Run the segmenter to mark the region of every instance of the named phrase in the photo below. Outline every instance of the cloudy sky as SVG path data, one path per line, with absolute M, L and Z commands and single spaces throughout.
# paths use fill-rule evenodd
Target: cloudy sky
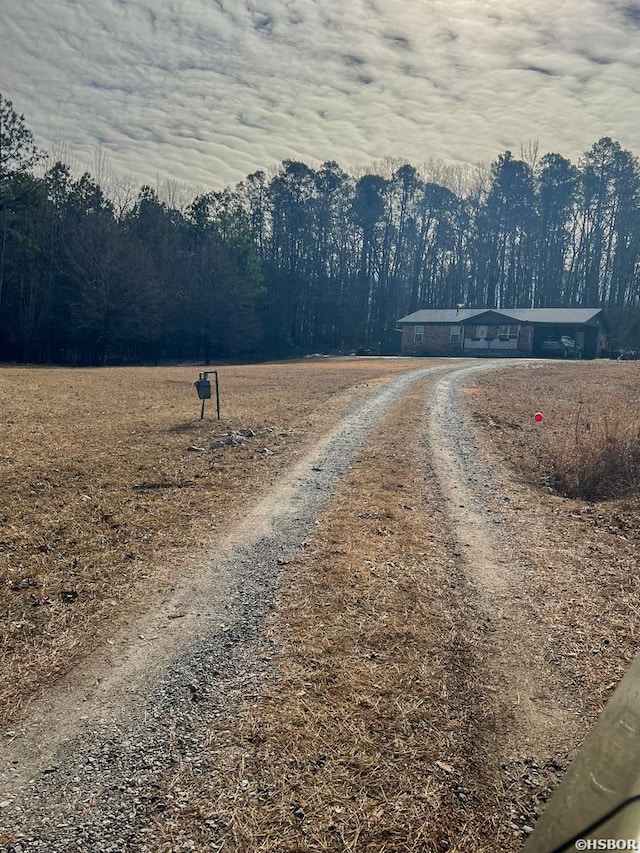
M 256 169 L 267 169 L 288 157 L 315 164 L 332 159 L 347 168 L 391 155 L 417 164 L 432 158 L 465 163 L 493 160 L 505 148 L 519 154 L 521 145 L 538 138 L 541 152 L 556 151 L 575 160 L 601 136 L 610 136 L 640 154 L 640 0 L 196 0 L 5 0 L 0 40 L 0 90 L 26 118 L 38 144 L 51 151 L 62 142 L 81 164 L 90 165 L 99 145 L 117 174 L 133 174 L 138 182 L 173 179 L 209 189 L 235 183 Z

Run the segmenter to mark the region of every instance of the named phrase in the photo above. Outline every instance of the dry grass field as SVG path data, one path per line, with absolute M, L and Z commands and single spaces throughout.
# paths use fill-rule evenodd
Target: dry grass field
M 521 479 L 545 490 L 571 497 L 582 497 L 571 479 L 571 469 L 587 464 L 588 458 L 594 466 L 603 445 L 614 445 L 622 453 L 633 451 L 632 444 L 640 444 L 636 428 L 640 420 L 640 362 L 603 360 L 591 362 L 552 362 L 520 368 L 514 371 L 485 373 L 467 387 L 466 401 L 476 423 L 484 429 L 496 451 L 518 474 Z M 616 497 L 616 489 L 603 489 L 602 494 L 595 492 L 594 499 Z M 639 483 L 630 480 L 628 494 L 637 490 Z M 542 422 L 536 423 L 533 416 L 538 411 L 544 416 Z M 616 442 L 624 433 L 624 443 L 619 448 Z M 602 469 L 596 473 L 602 480 L 607 473 Z M 624 483 L 618 483 L 620 493 L 625 492 Z
M 462 396 L 494 452 L 520 478 L 522 488 L 513 493 L 512 519 L 529 566 L 514 588 L 511 606 L 520 608 L 529 628 L 526 636 L 507 638 L 517 668 L 520 654 L 538 650 L 547 668 L 548 691 L 566 709 L 568 720 L 545 745 L 514 753 L 509 746 L 518 710 L 504 707 L 492 664 L 497 650 L 473 587 L 460 571 L 457 548 L 450 534 L 446 510 L 424 467 L 423 448 L 412 439 L 423 429 L 424 386 L 415 388 L 394 405 L 368 443 L 362 462 L 348 474 L 306 545 L 306 554 L 287 564 L 276 608 L 267 625 L 268 648 L 276 648 L 274 677 L 242 705 L 238 719 L 210 731 L 211 776 L 182 767 L 159 786 L 159 812 L 154 815 L 165 842 L 157 849 L 169 852 L 189 838 L 199 851 L 212 843 L 224 853 L 327 851 L 491 853 L 518 850 L 576 748 L 637 650 L 637 521 L 625 516 L 636 532 L 611 523 L 619 513 L 632 513 L 634 503 L 593 504 L 557 496 L 549 485 L 556 454 L 561 452 L 581 399 L 604 413 L 612 405 L 634 408 L 637 393 L 635 364 L 551 364 L 475 376 Z M 542 427 L 532 420 L 538 409 L 545 414 Z M 259 637 L 254 655 L 268 654 Z M 177 809 L 178 795 L 189 807 Z
M 631 440 L 640 419 L 640 365 L 636 362 L 599 361 L 582 363 L 551 362 L 500 373 L 484 373 L 467 382 L 462 397 L 491 454 L 502 461 L 515 479 L 508 507 L 512 525 L 521 531 L 521 553 L 535 568 L 533 580 L 537 594 L 530 608 L 530 625 L 544 625 L 540 646 L 558 689 L 574 691 L 576 715 L 585 721 L 595 721 L 614 688 L 640 650 L 640 484 L 632 480 L 618 480 L 618 497 L 585 500 L 571 490 L 582 475 L 608 486 L 613 483 L 607 461 L 625 464 L 639 452 Z M 536 411 L 544 414 L 541 424 L 534 421 Z
M 4 368 L 0 370 L 1 439 L 0 444 L 0 608 L 2 615 L 0 642 L 0 720 L 4 723 L 19 716 L 33 697 L 107 636 L 125 612 L 138 610 L 169 585 L 186 554 L 232 523 L 237 514 L 377 383 L 384 382 L 395 373 L 425 366 L 424 361 L 381 359 L 326 359 L 273 365 L 225 367 L 220 370 L 222 421 L 216 421 L 213 400 L 208 404 L 207 417 L 202 422 L 194 383 L 198 368 L 133 368 L 90 370 Z M 257 433 L 243 445 L 208 450 L 217 433 L 245 428 Z M 204 448 L 203 452 L 187 450 L 191 446 Z
M 635 498 L 595 504 L 558 496 L 550 486 L 555 463 L 567 453 L 567 435 L 574 437 L 576 412 L 588 402 L 593 421 L 616 408 L 620 417 L 635 417 L 638 393 L 636 365 L 603 362 L 592 364 L 551 364 L 475 376 L 463 395 L 470 413 L 494 451 L 522 483 L 513 520 L 534 545 L 530 569 L 518 583 L 511 606 L 522 607 L 530 635 L 508 638 L 515 668 L 528 647 L 539 648 L 548 668 L 549 688 L 574 720 L 529 752 L 510 752 L 510 736 L 517 728 L 513 711 L 501 705 L 501 686 L 491 668 L 495 649 L 472 586 L 458 570 L 455 545 L 441 535 L 447 528 L 446 512 L 424 473 L 420 446 L 409 437 L 421 434 L 425 387 L 417 387 L 395 404 L 369 442 L 360 465 L 348 475 L 307 545 L 307 554 L 288 564 L 267 635 L 278 651 L 275 677 L 242 707 L 238 722 L 210 731 L 213 775 L 196 774 L 183 767 L 160 786 L 162 851 L 172 851 L 187 837 L 202 851 L 212 842 L 220 851 L 393 851 L 475 853 L 518 850 L 569 760 L 639 647 L 635 627 L 639 601 L 635 544 L 640 533 Z M 173 804 L 176 788 L 190 806 L 179 811 Z M 545 415 L 541 426 L 532 419 L 538 409 Z
M 519 613 L 527 629 L 517 637 L 488 623 L 424 445 L 426 393 L 436 380 L 426 378 L 394 402 L 369 438 L 359 462 L 346 474 L 298 556 L 285 564 L 274 607 L 246 655 L 260 665 L 264 678 L 257 690 L 238 696 L 233 715 L 221 715 L 206 736 L 207 773 L 184 763 L 157 775 L 147 817 L 154 829 L 154 853 L 214 849 L 222 853 L 300 853 L 306 851 L 493 853 L 518 849 L 570 758 L 638 649 L 638 499 L 633 493 L 597 503 L 559 494 L 558 470 L 569 470 L 574 449 L 613 433 L 600 424 L 634 422 L 640 402 L 640 366 L 630 362 L 547 363 L 476 374 L 463 383 L 461 396 L 485 447 L 507 467 L 505 510 L 521 569 L 501 606 Z M 82 371 L 5 369 L 0 375 L 6 435 L 2 448 L 2 607 L 7 616 L 1 650 L 2 700 L 16 717 L 31 697 L 109 633 L 118 619 L 164 588 L 198 550 L 223 530 L 354 404 L 396 371 L 428 366 L 426 361 L 342 360 L 226 368 L 221 373 L 224 420 L 199 422 L 194 368 Z M 531 654 L 543 665 L 544 689 L 565 712 L 562 724 L 549 719 L 549 743 L 519 740 L 519 709 L 505 705 L 497 660 L 508 655 L 522 668 Z M 219 433 L 245 428 L 256 432 L 245 444 L 197 452 Z

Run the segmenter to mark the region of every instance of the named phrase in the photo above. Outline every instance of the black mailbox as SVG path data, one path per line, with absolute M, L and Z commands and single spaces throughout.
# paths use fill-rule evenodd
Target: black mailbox
M 211 399 L 212 394 L 212 390 L 211 383 L 208 379 L 199 379 L 193 384 L 196 388 L 198 395 L 199 399 L 205 400 Z
M 218 370 L 211 371 L 204 371 L 199 374 L 198 380 L 193 383 L 197 391 L 199 399 L 202 401 L 200 419 L 204 419 L 205 405 L 205 401 L 211 399 L 212 395 L 212 384 L 208 377 L 212 373 L 215 377 L 215 389 L 217 417 L 220 421 L 220 404 L 219 387 Z

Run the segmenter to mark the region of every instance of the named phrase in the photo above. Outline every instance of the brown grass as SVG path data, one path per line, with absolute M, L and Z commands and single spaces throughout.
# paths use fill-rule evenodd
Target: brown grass
M 446 541 L 443 511 L 423 475 L 423 449 L 417 441 L 425 393 L 418 387 L 395 404 L 356 468 L 348 474 L 306 546 L 306 554 L 286 565 L 274 614 L 253 657 L 260 660 L 265 648 L 276 648 L 275 668 L 259 695 L 243 702 L 236 720 L 225 720 L 210 733 L 212 775 L 185 772 L 165 783 L 165 798 L 176 783 L 190 808 L 178 813 L 169 798 L 158 821 L 163 840 L 156 849 L 170 851 L 176 838 L 189 838 L 203 851 L 210 845 L 229 853 L 292 853 L 296 851 L 409 851 L 413 853 L 512 850 L 513 832 L 504 831 L 505 813 L 496 813 L 501 787 L 495 760 L 486 762 L 486 750 L 497 741 L 494 700 L 484 685 L 486 675 L 477 633 L 470 648 L 465 627 L 479 622 Z
M 411 360 L 326 359 L 296 363 L 223 368 L 220 373 L 223 421 L 212 420 L 213 405 L 204 421 L 199 421 L 199 404 L 192 383 L 197 377 L 197 368 L 160 368 L 81 370 L 3 368 L 0 372 L 0 405 L 2 413 L 0 524 L 0 605 L 3 617 L 0 638 L 0 723 L 16 717 L 40 689 L 60 675 L 109 633 L 125 611 L 138 609 L 169 583 L 178 557 L 232 523 L 234 517 L 355 402 L 394 373 L 425 365 Z M 189 445 L 207 447 L 215 432 L 243 428 L 271 427 L 272 432 L 254 437 L 244 446 L 189 452 Z
M 504 607 L 520 608 L 528 630 L 505 638 L 515 667 L 539 654 L 548 675 L 537 691 L 550 694 L 549 727 L 561 726 L 552 715 L 559 708 L 571 722 L 554 749 L 505 755 L 515 723 L 500 697 L 503 685 L 493 671 L 497 631 L 476 611 L 474 591 L 465 580 L 442 506 L 423 474 L 425 462 L 416 439 L 424 396 L 418 388 L 398 402 L 366 448 L 361 463 L 347 476 L 307 545 L 307 555 L 287 565 L 277 606 L 255 659 L 275 651 L 275 669 L 259 693 L 240 704 L 238 717 L 211 731 L 210 775 L 181 770 L 165 783 L 158 850 L 175 850 L 176 839 L 191 839 L 198 850 L 213 848 L 230 853 L 288 853 L 309 851 L 388 851 L 489 853 L 520 850 L 524 825 L 533 823 L 568 759 L 638 648 L 634 616 L 640 603 L 636 561 L 617 527 L 612 534 L 578 502 L 560 499 L 548 492 L 549 432 L 563 435 L 563 410 L 570 423 L 573 401 L 565 399 L 564 384 L 597 397 L 606 392 L 611 375 L 597 372 L 577 374 L 554 369 L 481 377 L 466 398 L 499 454 L 513 462 L 522 480 L 534 479 L 538 494 L 527 485 L 510 493 L 513 530 L 521 529 L 525 567 Z M 169 796 L 176 786 L 189 807 L 179 810 Z M 540 407 L 545 414 L 544 432 L 533 423 L 532 415 Z
M 553 450 L 553 472 L 551 483 L 560 495 L 591 501 L 605 500 L 624 497 L 637 492 L 640 485 L 640 422 L 638 409 L 634 406 L 615 404 L 607 406 L 608 411 L 595 417 L 582 418 L 582 404 L 577 411 L 574 432 L 557 443 Z
M 599 469 L 604 475 L 608 466 L 618 469 L 611 480 L 619 479 L 626 492 L 633 491 L 634 486 L 627 488 L 629 474 L 615 462 L 615 447 L 618 441 L 623 455 L 631 458 L 629 468 L 635 469 L 638 408 L 640 404 L 640 367 L 634 362 L 596 361 L 590 362 L 553 363 L 484 374 L 476 378 L 464 396 L 468 407 L 477 423 L 484 429 L 498 455 L 514 469 L 522 480 L 549 491 L 562 490 L 565 482 L 568 496 L 582 477 L 596 481 Z M 594 494 L 593 499 L 613 496 L 613 489 L 606 488 L 607 493 Z M 543 414 L 543 423 L 535 423 L 533 416 L 538 411 Z M 588 465 L 593 463 L 595 476 L 588 478 Z
M 559 687 L 575 691 L 575 711 L 586 723 L 595 721 L 608 696 L 640 649 L 636 618 L 640 609 L 640 499 L 636 490 L 623 498 L 589 501 L 558 495 L 554 480 L 554 465 L 560 449 L 583 439 L 579 433 L 576 440 L 576 424 L 598 423 L 612 411 L 636 412 L 640 403 L 640 367 L 637 363 L 601 361 L 588 363 L 557 363 L 527 368 L 515 367 L 500 373 L 486 373 L 473 379 L 474 392 L 463 397 L 493 455 L 502 460 L 517 479 L 506 508 L 514 528 L 521 530 L 522 553 L 531 563 L 531 588 L 537 590 L 531 605 L 530 625 L 544 626 L 539 644 Z M 544 414 L 543 424 L 536 424 L 532 418 L 537 410 Z
M 228 853 L 289 853 L 307 851 L 496 853 L 520 848 L 522 825 L 533 821 L 568 753 L 563 743 L 557 755 L 517 755 L 499 766 L 512 721 L 499 699 L 501 686 L 491 669 L 492 629 L 481 617 L 447 526 L 446 514 L 424 473 L 425 460 L 419 442 L 424 392 L 416 387 L 395 405 L 365 449 L 362 462 L 347 475 L 300 557 L 285 567 L 280 594 L 265 633 L 248 652 L 250 663 L 272 657 L 274 668 L 255 695 L 238 697 L 237 715 L 223 716 L 209 735 L 209 772 L 181 765 L 172 776 L 158 780 L 152 818 L 156 850 L 173 851 L 191 839 L 196 850 L 216 849 Z M 583 728 L 596 714 L 637 649 L 638 571 L 635 544 L 640 544 L 637 515 L 615 502 L 609 509 L 560 498 L 548 490 L 552 469 L 551 438 L 562 437 L 580 401 L 609 393 L 615 374 L 620 401 L 633 399 L 638 373 L 610 373 L 620 365 L 575 365 L 518 370 L 478 378 L 466 400 L 496 453 L 513 466 L 523 484 L 508 503 L 514 530 L 521 524 L 523 552 L 532 565 L 507 604 L 524 608 L 530 629 L 511 639 L 514 659 L 535 646 L 548 667 L 550 690 Z M 326 382 L 346 381 L 337 399 L 327 386 L 315 407 L 308 371 L 298 373 L 301 413 L 286 409 L 283 398 L 273 461 L 291 458 L 347 406 L 352 394 L 341 364 Z M 227 460 L 223 481 L 234 483 L 227 496 L 249 497 L 259 481 L 276 473 L 262 457 L 250 465 L 255 446 L 225 449 L 213 470 Z M 185 447 L 212 431 L 193 422 L 182 434 L 168 423 L 157 435 L 180 437 L 179 456 L 185 465 L 201 464 L 203 456 L 188 454 Z M 176 501 L 194 493 L 194 507 L 222 508 L 214 502 L 213 474 L 206 473 L 207 489 L 184 485 L 172 494 Z M 238 401 L 239 414 L 227 427 L 277 425 L 277 420 L 249 418 Z M 150 519 L 163 512 L 161 490 L 152 489 L 145 499 L 154 501 Z M 180 380 L 194 405 L 191 373 Z M 538 408 L 546 415 L 542 428 L 533 423 L 532 415 Z M 197 542 L 200 531 L 189 527 L 190 542 Z M 252 386 L 260 394 L 263 372 Z M 138 471 L 128 490 L 142 480 Z

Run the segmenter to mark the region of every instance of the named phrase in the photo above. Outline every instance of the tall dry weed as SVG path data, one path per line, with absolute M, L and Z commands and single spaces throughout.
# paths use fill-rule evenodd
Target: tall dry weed
M 564 496 L 592 501 L 620 498 L 636 492 L 640 487 L 640 410 L 618 405 L 593 418 L 585 419 L 582 414 L 582 405 L 577 411 L 574 430 L 561 440 L 552 451 L 553 469 L 552 482 L 556 490 Z

